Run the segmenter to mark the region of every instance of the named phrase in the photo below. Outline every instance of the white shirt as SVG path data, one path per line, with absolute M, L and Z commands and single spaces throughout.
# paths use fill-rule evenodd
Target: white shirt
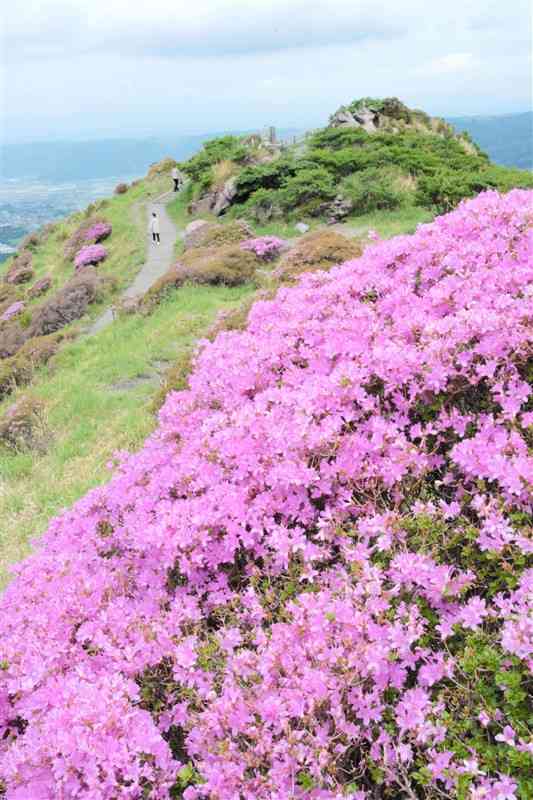
M 176 166 L 172 170 L 172 178 L 177 180 L 178 178 L 179 180 L 179 172 Z
M 156 217 L 151 217 L 150 225 L 150 229 L 151 233 L 160 233 L 160 228 L 159 219 L 156 215 Z

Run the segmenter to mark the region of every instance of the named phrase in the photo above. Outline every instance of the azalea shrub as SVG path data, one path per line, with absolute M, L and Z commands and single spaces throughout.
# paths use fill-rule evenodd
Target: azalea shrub
M 108 238 L 112 232 L 112 224 L 105 222 L 97 222 L 84 232 L 84 239 L 89 242 L 98 243 Z
M 272 236 L 263 236 L 247 240 L 241 243 L 241 249 L 252 252 L 259 258 L 264 261 L 270 261 L 275 259 L 279 255 L 286 245 L 286 242 L 278 237 Z
M 533 572 L 531 564 L 532 404 L 531 324 L 533 307 L 531 192 L 516 190 L 504 196 L 489 191 L 409 235 L 369 244 L 361 256 L 325 272 L 303 275 L 298 284 L 252 306 L 245 330 L 226 331 L 200 345 L 187 388 L 168 394 L 157 429 L 139 452 L 117 454 L 113 478 L 55 518 L 0 599 L 0 781 L 6 800 L 182 798 L 189 800 L 325 800 L 421 799 L 525 800 L 533 795 L 529 694 L 533 659 Z
M 97 244 L 93 244 L 82 248 L 75 257 L 74 262 L 76 269 L 79 269 L 89 265 L 96 265 L 106 259 L 108 254 L 107 250 L 103 245 Z
M 9 306 L 2 314 L 0 317 L 0 321 L 6 321 L 11 319 L 16 316 L 20 315 L 25 309 L 25 303 L 22 301 L 16 301 Z

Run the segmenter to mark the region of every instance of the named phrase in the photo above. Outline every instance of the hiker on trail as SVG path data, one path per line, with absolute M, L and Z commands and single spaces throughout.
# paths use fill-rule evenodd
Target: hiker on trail
M 181 177 L 178 169 L 176 165 L 172 170 L 172 178 L 174 182 L 174 192 L 175 192 L 179 191 L 181 182 Z
M 152 236 L 152 242 L 155 244 L 161 244 L 160 235 L 160 227 L 159 218 L 156 212 L 152 212 L 152 217 L 150 223 L 150 229 Z

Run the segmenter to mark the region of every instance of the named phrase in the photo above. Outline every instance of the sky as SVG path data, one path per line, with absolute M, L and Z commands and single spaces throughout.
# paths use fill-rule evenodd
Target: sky
M 280 127 L 305 128 L 321 126 L 340 105 L 361 96 L 398 96 L 407 104 L 441 116 L 508 113 L 531 109 L 531 19 L 528 0 L 444 0 L 183 0 L 28 0 L 10 5 L 4 0 L 0 13 L 1 57 L 0 63 L 1 131 L 3 141 L 192 134 L 228 130 L 250 130 L 273 124 Z

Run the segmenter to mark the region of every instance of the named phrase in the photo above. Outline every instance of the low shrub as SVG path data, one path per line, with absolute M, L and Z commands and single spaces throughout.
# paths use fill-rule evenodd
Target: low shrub
M 16 316 L 18 316 L 24 311 L 25 307 L 25 303 L 19 300 L 10 305 L 2 314 L 0 317 L 0 321 L 6 321 L 11 319 Z
M 181 165 L 182 170 L 196 183 L 203 189 L 209 189 L 214 178 L 213 167 L 222 162 L 232 162 L 238 164 L 244 164 L 250 152 L 240 137 L 229 135 L 213 139 L 205 143 L 199 152 Z
M 10 269 L 6 277 L 6 282 L 15 285 L 19 285 L 31 281 L 35 275 L 34 271 L 30 265 L 22 266 L 17 269 Z
M 260 224 L 264 224 L 273 220 L 283 218 L 284 213 L 281 205 L 280 190 L 259 189 L 252 194 L 243 205 L 239 207 L 239 213 L 253 221 Z
M 245 203 L 252 195 L 260 190 L 275 190 L 285 186 L 287 180 L 295 175 L 297 171 L 297 164 L 291 157 L 284 157 L 264 163 L 246 167 L 241 171 L 236 181 L 236 192 L 235 202 L 240 203 Z
M 212 247 L 198 248 L 188 251 L 182 256 L 178 270 L 178 280 L 182 283 L 187 282 L 203 284 L 235 286 L 249 282 L 254 276 L 258 263 L 257 259 L 254 254 L 243 250 L 238 246 L 229 244 L 219 247 Z
M 19 286 L 4 283 L 0 283 L 0 316 L 12 305 L 16 302 L 23 299 L 23 295 Z
M 129 186 L 125 183 L 119 183 L 115 188 L 114 193 L 117 195 L 122 195 L 126 193 L 127 193 Z
M 0 324 L 0 359 L 8 358 L 16 354 L 19 349 L 21 348 L 28 336 L 21 320 L 21 313 L 13 318 Z
M 30 299 L 34 299 L 39 297 L 46 293 L 51 287 L 52 283 L 52 277 L 46 275 L 36 281 L 28 290 L 27 293 L 27 297 Z
M 238 243 L 250 237 L 253 233 L 252 228 L 243 220 L 237 219 L 223 224 L 213 223 L 208 223 L 198 230 L 194 242 L 194 247 L 215 247 Z
M 75 255 L 74 263 L 77 270 L 87 266 L 94 266 L 103 261 L 107 258 L 108 252 L 104 246 L 97 244 L 84 247 Z
M 278 257 L 282 250 L 286 247 L 287 243 L 278 237 L 272 236 L 263 236 L 252 239 L 248 239 L 240 244 L 241 249 L 254 253 L 256 257 L 264 261 L 271 261 Z
M 33 254 L 29 249 L 24 249 L 17 254 L 13 260 L 7 272 L 4 276 L 4 282 L 13 285 L 18 285 L 30 281 L 34 275 L 34 271 L 32 265 Z
M 533 188 L 533 173 L 492 165 L 481 171 L 469 171 L 465 170 L 455 171 L 448 168 L 441 168 L 430 175 L 420 176 L 416 195 L 417 203 L 424 206 L 434 206 L 439 213 L 445 213 L 453 209 L 465 198 L 472 197 L 487 189 L 492 188 L 507 191 L 514 186 L 519 186 L 523 188 Z
M 112 225 L 107 222 L 98 222 L 93 225 L 84 232 L 84 237 L 85 241 L 98 243 L 108 238 L 112 232 Z
M 64 246 L 64 256 L 66 260 L 71 261 L 75 258 L 76 254 L 87 244 L 86 233 L 97 226 L 109 224 L 103 218 L 94 216 L 91 214 L 68 238 Z
M 361 255 L 363 251 L 361 241 L 354 239 L 350 239 L 332 230 L 326 230 L 310 233 L 300 239 L 296 244 L 283 258 L 280 264 L 272 274 L 276 280 L 287 281 L 293 281 L 305 272 L 317 270 L 329 270 L 332 266 L 349 261 Z
M 391 169 L 382 169 L 374 167 L 357 172 L 344 179 L 340 187 L 340 194 L 352 202 L 355 214 L 365 214 L 377 210 L 393 210 L 409 202 L 414 202 L 415 195 L 413 179 L 397 170 Z
M 249 282 L 253 279 L 259 262 L 252 253 L 244 251 L 237 245 L 226 245 L 218 248 L 203 247 L 190 249 L 182 255 L 180 262 L 170 268 L 145 294 L 140 300 L 138 306 L 140 313 L 150 313 L 163 299 L 169 292 L 187 283 L 207 285 L 217 285 L 236 286 Z
M 36 370 L 49 362 L 59 349 L 59 345 L 65 338 L 61 332 L 47 336 L 26 339 L 26 340 L 15 356 L 0 361 L 0 400 L 9 395 L 16 387 L 26 385 L 31 381 Z
M 29 330 L 30 337 L 47 335 L 58 330 L 84 315 L 89 305 L 102 297 L 106 282 L 98 277 L 93 267 L 87 267 L 75 275 L 64 285 L 62 289 L 39 307 L 34 314 Z
M 178 162 L 174 158 L 167 156 L 160 161 L 150 166 L 147 177 L 150 180 L 160 176 L 171 172 L 172 168 L 176 166 Z M 135 182 L 131 184 L 133 186 Z
M 41 451 L 45 449 L 45 444 L 48 438 L 48 429 L 45 419 L 45 405 L 40 399 L 30 396 L 25 396 L 8 408 L 0 418 L 0 445 L 13 451 L 37 450 Z
M 298 208 L 304 213 L 313 215 L 318 207 L 323 203 L 334 198 L 337 192 L 336 184 L 334 178 L 329 171 L 320 166 L 309 166 L 300 169 L 286 181 L 279 193 L 279 200 L 283 209 L 288 212 Z

